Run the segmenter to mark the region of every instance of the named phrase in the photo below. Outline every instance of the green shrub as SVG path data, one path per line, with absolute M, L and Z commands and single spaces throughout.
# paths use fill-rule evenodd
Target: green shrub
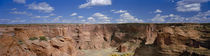
M 20 40 L 19 39 L 18 44 L 22 45 L 23 43 L 24 42 Z
M 39 38 L 35 37 L 30 38 L 28 39 L 30 40 L 34 41 L 32 40 L 37 40 Z
M 112 54 L 109 56 L 120 56 L 120 54 L 118 54 L 114 53 L 116 54 Z
M 47 38 L 45 36 L 41 36 L 39 37 L 41 41 L 47 41 Z

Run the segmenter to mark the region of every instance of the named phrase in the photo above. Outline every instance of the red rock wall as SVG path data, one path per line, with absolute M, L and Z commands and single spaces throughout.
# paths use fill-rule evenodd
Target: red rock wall
M 32 25 L 21 25 L 13 26 L 15 25 L 4 26 L 0 26 L 0 42 L 1 40 L 0 47 L 0 55 L 5 56 L 11 55 L 12 56 L 16 55 L 21 56 L 25 55 L 28 56 L 32 55 L 37 56 L 79 56 L 83 54 L 78 50 L 99 49 L 101 49 L 113 47 L 118 47 L 118 50 L 122 52 L 132 51 L 138 53 L 138 50 L 141 50 L 141 47 L 145 45 L 152 45 L 156 44 L 155 46 L 164 50 L 166 50 L 166 46 L 168 46 L 172 44 L 175 45 L 185 46 L 183 41 L 179 41 L 182 40 L 195 39 L 199 39 L 200 35 L 199 31 L 195 30 L 192 27 L 195 27 L 196 24 L 191 27 L 190 27 L 184 28 L 187 25 L 181 26 L 171 25 L 145 24 L 46 24 L 38 25 L 40 24 L 36 24 Z M 43 36 L 47 38 L 47 41 L 40 40 L 38 37 Z M 39 39 L 35 40 L 31 40 L 29 39 L 33 37 L 37 37 Z M 137 54 L 136 54 L 134 55 L 141 56 Z M 188 29 L 188 28 L 192 28 L 193 29 Z M 137 49 L 135 48 L 140 47 Z M 168 52 L 164 52 L 167 53 L 168 55 Z

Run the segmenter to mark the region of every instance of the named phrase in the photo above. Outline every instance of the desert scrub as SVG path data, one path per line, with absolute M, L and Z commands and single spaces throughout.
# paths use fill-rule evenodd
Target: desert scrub
M 39 37 L 41 41 L 47 41 L 47 38 L 45 36 L 41 36 Z
M 35 37 L 32 37 L 28 39 L 30 40 L 34 41 L 32 40 L 37 40 L 39 38 Z
M 24 42 L 20 40 L 19 39 L 18 44 L 22 45 L 23 43 Z
M 115 54 L 111 54 L 110 56 L 122 56 L 119 54 L 113 53 Z
M 109 56 L 133 56 L 135 54 L 133 53 L 125 53 L 121 54 L 117 53 L 114 53 Z

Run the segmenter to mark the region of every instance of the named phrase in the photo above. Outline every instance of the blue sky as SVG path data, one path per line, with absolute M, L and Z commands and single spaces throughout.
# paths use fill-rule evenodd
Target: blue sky
M 210 21 L 210 0 L 0 0 L 0 24 L 20 24 L 41 23 L 83 23 L 87 24 L 110 23 L 209 23 Z

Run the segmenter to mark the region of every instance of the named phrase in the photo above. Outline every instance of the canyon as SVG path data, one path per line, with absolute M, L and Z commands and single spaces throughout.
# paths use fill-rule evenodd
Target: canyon
M 16 24 L 4 25 L 0 25 L 0 56 L 115 56 L 119 55 L 124 56 L 176 56 L 210 56 L 210 24 L 206 23 L 199 24 L 195 23 L 168 23 L 163 24 L 159 23 L 154 24 L 150 23 L 127 23 L 125 24 Z

